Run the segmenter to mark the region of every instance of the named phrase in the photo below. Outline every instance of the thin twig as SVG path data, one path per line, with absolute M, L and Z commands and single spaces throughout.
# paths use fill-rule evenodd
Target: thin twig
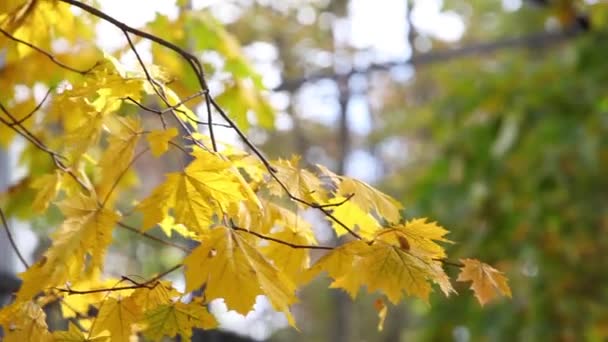
M 129 96 L 122 99 L 125 101 L 129 101 L 137 106 L 142 110 L 157 114 L 161 116 L 165 114 L 171 110 L 175 110 L 183 114 L 190 120 L 195 123 L 199 125 L 209 125 L 209 122 L 201 121 L 191 117 L 187 112 L 178 110 L 178 107 L 184 104 L 193 98 L 201 95 L 200 92 L 192 95 L 182 100 L 178 103 L 167 108 L 160 110 L 154 109 L 147 106 Z M 227 124 L 211 122 L 213 126 L 228 128 L 232 128 L 233 127 Z
M 142 155 L 150 150 L 147 146 L 145 149 L 144 149 L 134 156 L 125 169 L 121 171 L 121 172 L 115 180 L 102 202 L 101 204 L 102 208 L 103 208 L 118 185 L 119 183 L 127 172 L 133 165 Z
M 295 244 L 275 238 L 247 229 L 232 225 L 231 228 L 237 231 L 241 231 L 258 237 L 265 240 L 274 242 L 288 246 L 295 249 L 306 249 L 327 250 L 332 250 L 335 248 L 330 246 L 308 245 Z
M 8 223 L 4 214 L 3 210 L 0 207 L 0 218 L 3 224 L 6 233 L 12 248 L 25 268 L 28 269 L 30 266 L 24 257 L 21 253 L 15 241 L 9 228 Z
M 66 166 L 60 159 L 66 160 L 66 158 L 56 152 L 51 150 L 39 139 L 25 127 L 19 123 L 17 119 L 0 103 L 0 110 L 11 119 L 11 123 L 0 117 L 0 122 L 4 124 L 33 144 L 39 149 L 49 154 L 57 168 L 71 176 L 84 190 L 90 192 L 91 190 L 89 186 L 76 175 L 72 169 Z
M 41 101 L 37 104 L 35 108 L 31 110 L 28 114 L 23 117 L 15 122 L 14 122 L 10 125 L 20 125 L 27 120 L 37 112 L 43 105 L 46 101 L 53 89 L 52 87 L 47 90 L 47 91 L 45 95 Z
M 123 222 L 117 222 L 117 225 L 125 229 L 154 241 L 162 244 L 168 246 L 176 248 L 181 250 L 187 253 L 190 252 L 190 249 L 186 247 L 174 243 L 157 237 L 142 231 Z
M 84 290 L 75 290 L 69 287 L 65 288 L 56 288 L 57 291 L 66 293 L 69 295 L 83 295 L 97 293 L 106 292 L 110 292 L 136 289 L 143 288 L 153 289 L 160 284 L 159 280 L 167 275 L 172 272 L 182 267 L 182 264 L 177 264 L 171 268 L 161 273 L 147 281 L 136 285 L 115 287 Z

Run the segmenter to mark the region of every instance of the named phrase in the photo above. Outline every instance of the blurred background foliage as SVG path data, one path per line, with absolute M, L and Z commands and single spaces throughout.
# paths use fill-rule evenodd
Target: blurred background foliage
M 603 341 L 608 339 L 608 204 L 608 4 L 590 0 L 398 0 L 369 2 L 365 0 L 224 0 L 206 6 L 206 11 L 172 18 L 160 13 L 149 25 L 149 30 L 199 53 L 212 76 L 210 81 L 220 100 L 261 149 L 275 158 L 300 153 L 309 164 L 321 164 L 372 183 L 405 203 L 407 217 L 429 216 L 451 231 L 448 253 L 452 258 L 476 257 L 507 273 L 514 297 L 481 307 L 464 284 L 454 284 L 461 295 L 447 299 L 435 294 L 430 307 L 415 299 L 390 308 L 384 331 L 378 332 L 373 293 L 351 302 L 336 290 L 326 290 L 329 280 L 320 280 L 304 289 L 295 311 L 301 331 L 280 328 L 271 314 L 235 328 L 237 332 L 279 341 L 514 341 Z M 159 271 L 182 256 L 135 240 L 132 234 L 121 231 L 120 242 L 133 246 L 131 256 L 114 255 L 116 263 L 147 272 Z M 194 80 L 179 59 L 153 46 L 152 59 L 178 77 L 172 86 L 183 99 L 196 90 Z M 157 183 L 162 172 L 181 162 L 173 159 L 144 160 L 139 167 L 144 190 Z M 40 68 L 49 68 L 43 56 L 27 72 L 12 70 L 9 63 L 0 69 L 1 78 L 33 88 Z M 11 186 L 12 198 L 6 206 L 13 217 L 26 209 L 32 194 L 24 182 Z M 67 59 L 77 66 L 90 66 L 97 56 L 84 46 L 79 59 Z M 53 166 L 42 165 L 34 150 L 25 162 L 33 172 L 44 172 Z M 382 12 L 401 19 L 396 39 L 388 22 L 383 22 Z M 57 220 L 57 211 L 36 220 L 38 226 L 45 227 Z M 179 1 L 182 10 L 197 8 L 197 1 Z M 1 89 L 0 100 L 13 98 L 15 89 Z M 356 33 L 351 22 L 371 16 Z M 389 4 L 398 14 L 378 11 Z M 265 333 L 255 334 L 257 324 L 266 326 Z M 49 83 L 58 78 L 48 71 Z M 356 39 L 367 33 L 368 41 Z
M 507 273 L 514 293 L 513 301 L 504 301 L 481 308 L 459 283 L 458 291 L 465 296 L 434 299 L 430 308 L 415 301 L 390 309 L 385 330 L 376 333 L 372 294 L 346 310 L 335 307 L 340 304 L 321 291 L 328 283 L 317 284 L 305 291 L 301 306 L 302 334 L 287 331 L 274 336 L 276 340 L 325 340 L 339 335 L 345 340 L 499 341 L 504 340 L 604 341 L 608 336 L 608 277 L 606 272 L 608 240 L 608 120 L 607 5 L 590 1 L 442 1 L 440 12 L 457 14 L 466 27 L 461 38 L 448 42 L 418 29 L 414 14 L 423 1 L 408 2 L 403 17 L 409 31 L 403 38 L 411 49 L 406 60 L 376 61 L 371 50 L 340 41 L 340 20 L 349 16 L 349 1 L 324 2 L 310 1 L 316 20 L 311 25 L 297 23 L 303 7 L 282 12 L 269 6 L 257 5 L 244 9 L 241 17 L 227 27 L 247 45 L 261 39 L 270 41 L 278 51 L 277 63 L 282 69 L 283 82 L 276 87 L 291 100 L 285 110 L 293 122 L 291 128 L 270 133 L 264 148 L 280 156 L 295 151 L 308 157 L 310 163 L 323 162 L 341 171 L 366 177 L 405 203 L 408 217 L 430 216 L 451 231 L 450 255 L 456 258 L 473 255 L 494 264 Z M 310 100 L 315 89 L 328 89 L 320 101 L 331 102 L 338 114 L 319 119 L 306 114 L 311 111 L 323 111 L 326 107 Z M 322 21 L 329 16 L 334 22 L 328 29 Z M 356 120 L 368 122 L 369 127 L 362 130 Z M 325 51 L 330 58 L 326 66 L 321 64 Z M 347 315 L 344 325 L 336 315 Z

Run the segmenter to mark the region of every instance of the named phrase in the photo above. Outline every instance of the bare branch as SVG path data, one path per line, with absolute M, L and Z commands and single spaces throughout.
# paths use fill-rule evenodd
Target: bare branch
M 305 249 L 326 250 L 333 250 L 334 247 L 327 246 L 309 245 L 305 245 L 295 244 L 275 238 L 266 235 L 247 229 L 232 225 L 231 224 L 231 228 L 237 231 L 241 231 L 258 237 L 264 240 L 270 241 L 288 246 L 295 249 Z
M 171 268 L 144 282 L 135 285 L 106 288 L 93 289 L 85 290 L 74 290 L 68 286 L 65 288 L 56 288 L 57 291 L 66 293 L 69 295 L 83 295 L 95 293 L 109 292 L 138 289 L 143 288 L 153 289 L 160 284 L 159 280 L 167 275 L 172 272 L 182 267 L 182 264 L 177 264 Z
M 173 247 L 181 250 L 187 253 L 190 252 L 190 249 L 186 247 L 174 243 L 154 236 L 145 232 L 144 232 L 123 222 L 117 222 L 118 226 L 119 226 L 127 230 L 137 234 L 145 237 L 151 240 L 167 246 Z
M 543 32 L 533 33 L 523 37 L 507 38 L 497 41 L 476 43 L 455 49 L 449 49 L 441 51 L 432 51 L 428 53 L 418 54 L 408 60 L 402 61 L 372 64 L 366 68 L 360 69 L 353 69 L 346 74 L 346 78 L 357 74 L 368 74 L 377 71 L 385 71 L 397 66 L 407 66 L 418 67 L 448 61 L 453 59 L 476 55 L 485 55 L 493 53 L 500 50 L 511 48 L 522 48 L 537 49 L 544 48 L 579 36 L 586 31 L 578 26 L 574 26 L 559 32 Z M 324 79 L 331 79 L 335 80 L 345 75 L 338 75 L 330 70 L 326 70 L 306 77 L 291 80 L 287 80 L 275 88 L 274 91 L 293 91 L 300 88 L 303 84 L 318 81 Z
M 3 210 L 0 208 L 0 218 L 4 227 L 6 233 L 12 248 L 15 253 L 18 257 L 20 261 L 26 269 L 30 267 L 30 266 L 24 257 L 21 253 L 15 241 L 9 228 L 8 223 L 4 214 Z

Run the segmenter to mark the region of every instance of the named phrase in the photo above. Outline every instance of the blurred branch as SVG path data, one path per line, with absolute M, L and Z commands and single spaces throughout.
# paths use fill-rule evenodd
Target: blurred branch
M 453 59 L 477 55 L 479 56 L 493 53 L 505 49 L 519 48 L 538 49 L 545 48 L 568 40 L 574 38 L 587 31 L 586 28 L 579 25 L 575 25 L 567 29 L 555 32 L 539 32 L 520 37 L 510 38 L 489 42 L 475 43 L 459 48 L 440 51 L 432 51 L 428 53 L 415 55 L 408 60 L 402 61 L 372 64 L 366 68 L 360 69 L 353 69 L 346 74 L 347 77 L 357 74 L 367 74 L 376 71 L 385 71 L 397 66 L 410 66 L 415 67 L 448 61 Z M 297 79 L 287 80 L 274 89 L 274 91 L 293 91 L 299 88 L 305 83 L 317 81 L 323 79 L 331 79 L 336 80 L 346 75 L 340 75 L 328 70 Z
M 20 261 L 26 269 L 30 267 L 28 263 L 20 251 L 13 237 L 9 227 L 8 224 L 7 220 L 2 209 L 0 209 L 0 219 L 1 221 L 8 238 L 11 246 L 13 250 L 18 257 Z

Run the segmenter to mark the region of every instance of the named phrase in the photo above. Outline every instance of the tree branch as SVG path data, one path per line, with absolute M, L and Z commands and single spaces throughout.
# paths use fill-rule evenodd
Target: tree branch
M 432 51 L 428 53 L 415 55 L 410 60 L 374 64 L 362 69 L 353 69 L 346 74 L 347 77 L 360 74 L 368 74 L 377 71 L 385 71 L 397 66 L 407 66 L 418 67 L 448 61 L 453 59 L 476 55 L 485 55 L 505 49 L 512 48 L 520 48 L 539 49 L 574 38 L 585 32 L 585 29 L 575 25 L 575 26 L 556 32 L 539 32 L 520 37 L 508 38 L 496 41 L 488 42 L 475 43 L 456 49 L 448 49 L 441 51 Z M 329 79 L 336 80 L 345 75 L 338 75 L 328 70 L 327 70 L 308 76 L 291 80 L 287 80 L 275 88 L 274 91 L 293 91 L 299 89 L 303 84 L 318 81 L 324 79 Z
M 30 266 L 24 257 L 21 253 L 15 241 L 9 228 L 8 223 L 4 214 L 3 210 L 0 207 L 0 218 L 4 227 L 6 233 L 12 248 L 25 268 L 28 269 Z
M 253 231 L 247 229 L 232 225 L 231 228 L 237 231 L 241 231 L 255 236 L 260 238 L 264 240 L 270 241 L 288 246 L 295 249 L 306 249 L 327 250 L 333 250 L 334 247 L 327 246 L 309 245 L 305 245 L 295 244 L 275 238 Z
M 66 293 L 69 295 L 83 295 L 95 293 L 106 292 L 110 292 L 143 288 L 147 288 L 152 289 L 161 283 L 157 282 L 170 273 L 182 267 L 182 264 L 177 264 L 171 268 L 144 282 L 135 285 L 106 288 L 93 289 L 85 290 L 75 290 L 69 287 L 65 288 L 56 288 L 57 291 Z

